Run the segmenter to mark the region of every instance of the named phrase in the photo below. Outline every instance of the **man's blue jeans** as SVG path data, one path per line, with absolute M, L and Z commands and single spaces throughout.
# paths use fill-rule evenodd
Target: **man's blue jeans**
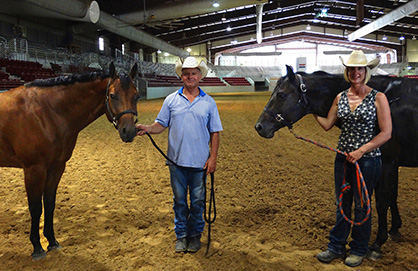
M 336 202 L 337 206 L 336 215 L 336 223 L 330 233 L 328 248 L 331 251 L 338 254 L 343 254 L 346 250 L 347 239 L 350 233 L 351 224 L 344 219 L 338 208 L 338 200 L 342 183 L 344 178 L 344 169 L 346 156 L 338 153 L 335 159 L 334 169 L 335 189 Z M 342 197 L 342 208 L 346 216 L 351 219 L 351 212 L 354 197 L 354 221 L 357 222 L 361 221 L 366 217 L 367 209 L 366 203 L 361 207 L 360 199 L 357 186 L 356 169 L 355 164 L 346 162 L 346 181 L 351 185 L 351 189 Z M 360 256 L 365 256 L 369 249 L 368 245 L 371 234 L 371 214 L 367 221 L 363 225 L 353 225 L 351 234 L 352 240 L 349 244 L 352 254 Z M 381 158 L 380 157 L 363 157 L 358 162 L 365 182 L 367 187 L 368 194 L 371 200 L 373 190 L 379 179 L 381 172 Z
M 203 232 L 205 223 L 203 217 L 203 212 L 205 205 L 204 198 L 205 188 L 204 183 L 206 180 L 206 171 L 202 169 L 180 167 L 172 165 L 169 165 L 170 173 L 170 177 L 173 194 L 173 199 L 174 201 L 173 208 L 175 215 L 174 220 L 175 226 L 174 228 L 177 238 L 182 238 L 186 237 L 191 238 L 197 236 Z M 190 208 L 188 204 L 188 190 L 190 194 Z

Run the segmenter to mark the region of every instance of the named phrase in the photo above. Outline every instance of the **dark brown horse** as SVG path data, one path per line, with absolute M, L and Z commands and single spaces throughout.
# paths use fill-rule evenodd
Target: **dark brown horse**
M 401 78 L 396 78 L 385 76 L 373 76 L 367 85 L 385 93 L 389 101 L 393 125 L 392 138 L 380 148 L 382 153 L 382 174 L 380 180 L 375 189 L 376 207 L 378 215 L 379 225 L 376 240 L 371 247 L 372 257 L 377 258 L 382 254 L 381 247 L 388 238 L 388 234 L 393 237 L 398 237 L 401 220 L 397 204 L 398 188 L 398 170 L 399 166 L 410 167 L 418 167 L 418 83 L 417 79 Z M 323 72 L 316 72 L 312 74 L 295 74 L 291 67 L 287 66 L 287 74 L 278 81 L 270 99 L 255 126 L 261 137 L 272 138 L 275 132 L 284 127 L 289 127 L 307 114 L 312 113 L 326 117 L 333 100 L 338 93 L 350 87 L 341 75 L 333 75 Z M 390 231 L 388 232 L 387 212 L 389 207 L 392 215 L 392 223 Z
M 20 168 L 24 169 L 25 183 L 30 213 L 32 219 L 31 224 L 30 239 L 34 248 L 32 258 L 36 260 L 47 256 L 40 243 L 39 224 L 42 211 L 42 203 L 44 208 L 44 235 L 49 242 L 48 251 L 61 248 L 54 235 L 53 222 L 57 188 L 67 162 L 71 157 L 79 132 L 99 117 L 105 113 L 118 130 L 121 139 L 125 142 L 132 142 L 136 134 L 135 125 L 139 95 L 132 80 L 137 73 L 137 64 L 133 66 L 130 76 L 123 72 L 117 74 L 112 62 L 108 72 L 101 71 L 83 74 L 77 74 L 36 81 L 0 94 L 0 166 Z

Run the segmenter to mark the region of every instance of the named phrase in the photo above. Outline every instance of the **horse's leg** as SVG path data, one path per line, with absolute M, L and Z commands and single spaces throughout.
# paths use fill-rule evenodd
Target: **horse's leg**
M 399 179 L 398 168 L 397 166 L 393 173 L 393 181 L 391 184 L 391 195 L 390 208 L 392 217 L 392 221 L 391 228 L 389 231 L 389 236 L 392 240 L 397 241 L 400 239 L 399 227 L 400 229 L 402 225 L 402 223 L 399 211 L 397 204 L 398 192 L 398 181 Z
M 371 247 L 371 253 L 370 257 L 374 259 L 380 258 L 383 253 L 380 247 L 388 240 L 388 230 L 387 215 L 390 204 L 391 194 L 392 193 L 391 188 L 393 180 L 393 173 L 396 169 L 395 162 L 391 161 L 387 163 L 383 162 L 382 169 L 382 174 L 380 179 L 378 183 L 375 188 L 376 208 L 378 215 L 378 231 L 377 236 L 375 241 Z
M 24 168 L 25 180 L 25 185 L 27 194 L 29 209 L 31 217 L 31 224 L 30 239 L 34 249 L 31 257 L 35 260 L 43 259 L 46 255 L 45 251 L 42 247 L 40 241 L 39 227 L 40 219 L 42 212 L 42 196 L 44 188 L 46 176 L 46 170 L 41 166 L 32 166 L 28 168 Z
M 53 220 L 55 207 L 57 187 L 64 171 L 65 167 L 65 163 L 61 163 L 54 165 L 48 170 L 47 179 L 45 186 L 44 193 L 44 208 L 45 212 L 44 215 L 45 219 L 44 224 L 44 235 L 47 239 L 49 243 L 48 247 L 48 251 L 50 251 L 62 248 L 55 238 L 53 224 Z

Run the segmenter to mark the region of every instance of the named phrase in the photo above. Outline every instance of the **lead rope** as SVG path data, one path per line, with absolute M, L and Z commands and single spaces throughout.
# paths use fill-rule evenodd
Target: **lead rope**
M 204 199 L 205 203 L 204 214 L 204 218 L 208 225 L 208 238 L 207 247 L 206 251 L 205 256 L 208 257 L 209 247 L 210 249 L 211 233 L 211 224 L 215 222 L 216 218 L 215 192 L 214 189 L 214 173 L 210 173 L 211 177 L 210 197 L 209 202 L 208 211 L 206 211 L 206 201 L 207 197 L 206 186 L 205 176 L 203 176 L 204 190 Z M 155 148 L 159 151 L 161 155 L 171 163 L 176 166 L 178 166 L 175 162 L 170 159 L 159 147 L 148 132 L 144 133 L 147 135 Z M 213 205 L 213 216 L 211 219 L 211 211 Z
M 206 257 L 210 256 L 208 254 L 210 245 L 211 237 L 211 224 L 215 222 L 216 218 L 216 208 L 215 199 L 214 182 L 215 176 L 214 178 L 214 173 L 210 173 L 211 177 L 211 182 L 210 195 L 209 202 L 208 211 L 206 211 L 207 189 L 206 191 L 206 181 L 204 181 L 204 186 L 205 192 L 204 197 L 205 203 L 204 214 L 204 218 L 208 225 L 208 238 L 207 247 L 205 255 L 205 257 Z M 211 211 L 213 205 L 213 216 L 211 219 Z M 205 176 L 202 178 L 205 179 Z
M 362 221 L 356 222 L 348 218 L 344 213 L 342 206 L 342 202 L 343 194 L 347 192 L 351 187 L 349 183 L 347 183 L 345 178 L 346 172 L 346 163 L 345 161 L 344 172 L 344 177 L 340 195 L 338 199 L 338 206 L 339 210 L 343 217 L 346 221 L 353 225 L 357 225 L 358 226 L 364 224 L 369 218 L 371 214 L 371 204 L 366 185 L 358 163 L 355 161 L 358 192 L 360 197 L 361 206 L 363 207 L 363 202 L 366 203 L 367 209 L 366 216 Z M 332 148 L 322 144 L 295 134 L 292 129 L 288 130 L 298 139 L 305 140 L 303 141 L 309 142 L 318 146 L 347 156 L 347 153 L 341 151 L 337 149 Z M 362 194 L 361 189 L 363 192 Z

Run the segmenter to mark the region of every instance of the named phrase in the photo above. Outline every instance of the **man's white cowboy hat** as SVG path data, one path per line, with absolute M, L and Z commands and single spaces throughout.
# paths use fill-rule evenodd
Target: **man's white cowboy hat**
M 375 68 L 380 62 L 380 59 L 376 58 L 369 62 L 367 62 L 367 58 L 363 51 L 359 50 L 354 50 L 350 55 L 348 60 L 345 64 L 341 56 L 340 55 L 340 59 L 342 63 L 345 67 L 368 67 L 371 69 Z
M 197 58 L 193 57 L 187 57 L 182 64 L 181 61 L 177 61 L 176 64 L 175 70 L 177 75 L 180 77 L 181 77 L 182 71 L 182 69 L 187 68 L 197 68 L 201 71 L 202 75 L 202 78 L 206 77 L 206 76 L 208 72 L 208 68 L 204 60 L 200 60 L 200 62 Z

